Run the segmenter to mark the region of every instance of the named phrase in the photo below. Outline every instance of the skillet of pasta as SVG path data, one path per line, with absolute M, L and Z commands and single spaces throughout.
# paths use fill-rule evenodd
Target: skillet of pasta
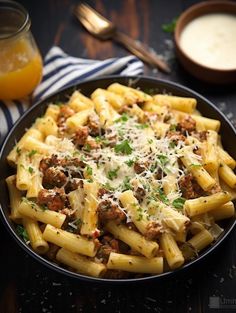
M 188 262 L 198 257 L 198 253 L 213 243 L 224 230 L 218 225 L 218 221 L 232 217 L 235 211 L 233 202 L 236 188 L 235 161 L 222 147 L 219 131 L 221 121 L 204 117 L 196 110 L 197 99 L 164 94 L 150 95 L 140 90 L 125 86 L 115 82 L 105 89 L 97 88 L 89 98 L 82 94 L 79 90 L 75 91 L 65 103 L 49 104 L 44 115 L 35 121 L 7 156 L 8 163 L 16 168 L 16 174 L 7 177 L 6 181 L 9 191 L 11 212 L 10 217 L 16 225 L 17 232 L 34 251 L 62 267 L 87 276 L 117 279 L 156 275 L 179 268 Z

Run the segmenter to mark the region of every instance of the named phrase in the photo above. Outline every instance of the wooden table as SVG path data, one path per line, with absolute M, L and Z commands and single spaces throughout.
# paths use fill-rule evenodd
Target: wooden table
M 199 312 L 203 313 L 226 312 L 236 312 L 236 230 L 234 230 L 217 251 L 197 266 L 173 279 L 158 280 L 154 283 L 143 285 L 139 284 L 126 286 L 98 285 L 72 280 L 49 270 L 27 255 L 16 244 L 1 224 L 0 229 L 1 254 L 0 281 L 0 313 L 34 313 L 106 312 L 121 313 L 156 312 L 172 313 Z M 211 100 L 219 107 L 233 120 L 236 113 L 236 90 L 230 87 L 211 87 L 196 80 L 187 74 L 175 59 L 173 48 L 172 35 L 162 31 L 161 24 L 169 22 L 189 6 L 198 1 L 186 0 L 167 1 L 163 0 L 121 0 L 115 1 L 103 0 L 87 1 L 103 14 L 112 19 L 118 26 L 122 30 L 134 38 L 144 42 L 149 45 L 157 52 L 168 57 L 172 71 L 170 75 L 163 74 L 155 70 L 145 67 L 145 74 L 156 77 L 178 82 L 199 92 Z M 101 42 L 89 35 L 73 17 L 71 13 L 72 6 L 79 1 L 67 0 L 47 0 L 38 1 L 22 0 L 21 2 L 29 12 L 32 20 L 32 31 L 43 54 L 54 44 L 58 45 L 68 53 L 74 56 L 89 58 L 105 59 L 109 57 L 127 55 L 127 51 L 112 42 Z M 214 309 L 209 307 L 209 303 L 216 303 L 219 299 L 225 303 L 225 309 Z M 234 304 L 234 309 L 229 307 Z

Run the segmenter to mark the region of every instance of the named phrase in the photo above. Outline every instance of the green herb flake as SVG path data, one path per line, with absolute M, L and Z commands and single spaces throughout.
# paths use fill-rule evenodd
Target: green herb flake
M 122 188 L 122 191 L 124 191 L 132 189 L 130 182 L 130 177 L 128 176 L 126 176 L 123 181 L 121 188 Z
M 153 139 L 148 139 L 148 143 L 151 144 L 153 143 Z
M 112 180 L 118 177 L 118 172 L 120 168 L 119 165 L 116 169 L 108 171 L 107 177 L 111 180 Z
M 194 168 L 201 168 L 203 166 L 200 164 L 195 163 L 197 164 L 193 163 L 192 163 L 190 166 Z
M 131 154 L 133 150 L 129 143 L 129 142 L 127 139 L 125 140 L 119 144 L 117 144 L 114 148 L 116 153 L 122 153 L 127 155 Z
M 120 118 L 116 119 L 115 122 L 116 123 L 118 123 L 123 122 L 123 123 L 128 121 L 129 117 L 126 113 L 123 113 Z
M 85 169 L 87 174 L 87 175 L 91 176 L 93 173 L 93 171 L 92 166 L 91 168 L 88 164 Z
M 174 141 L 170 141 L 169 146 L 169 148 L 173 149 L 177 146 L 176 145 Z
M 129 167 L 132 167 L 134 163 L 134 160 L 130 159 L 129 160 L 125 162 Z
M 185 202 L 186 200 L 185 198 L 181 197 L 176 199 L 172 202 L 172 206 L 179 210 L 182 210 Z
M 91 150 L 91 147 L 87 142 L 84 146 L 84 150 L 88 152 L 92 151 Z
M 138 124 L 137 123 L 136 128 L 141 129 L 145 129 L 149 127 L 149 125 L 147 124 Z
M 21 150 L 17 145 L 16 150 L 16 152 L 19 156 L 21 154 Z
M 178 18 L 176 16 L 175 19 L 174 17 L 170 23 L 162 24 L 162 30 L 165 32 L 169 33 L 173 33 L 175 29 L 177 21 Z
M 34 170 L 30 165 L 28 168 L 29 173 L 32 174 L 33 174 Z
M 157 157 L 161 165 L 164 167 L 169 161 L 168 157 L 162 154 L 158 155 L 157 156 Z
M 31 150 L 28 155 L 30 157 L 31 157 L 37 153 L 37 150 Z
M 25 228 L 21 225 L 17 225 L 16 230 L 17 235 L 21 237 L 24 241 L 24 242 L 28 242 L 29 241 L 29 237 L 27 232 Z
M 48 210 L 48 209 L 47 205 L 41 204 L 43 205 L 40 205 L 41 210 L 44 211 Z
M 158 198 L 165 204 L 169 204 L 169 201 L 162 188 L 158 188 L 157 190 L 158 194 Z
M 177 125 L 175 124 L 171 124 L 169 128 L 170 131 L 176 131 L 177 127 Z

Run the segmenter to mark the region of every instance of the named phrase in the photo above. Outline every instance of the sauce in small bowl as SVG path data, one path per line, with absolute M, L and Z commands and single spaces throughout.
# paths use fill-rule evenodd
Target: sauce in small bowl
M 203 2 L 193 6 L 183 13 L 178 20 L 176 27 L 175 34 L 176 52 L 179 59 L 182 64 L 191 74 L 200 79 L 207 82 L 220 84 L 224 84 L 236 82 L 236 3 L 228 1 L 212 1 L 208 2 Z

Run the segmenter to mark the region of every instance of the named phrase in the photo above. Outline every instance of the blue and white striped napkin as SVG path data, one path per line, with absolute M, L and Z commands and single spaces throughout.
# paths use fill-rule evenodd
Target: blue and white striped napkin
M 121 75 L 125 76 L 132 75 L 139 75 L 143 74 L 143 63 L 137 58 L 132 55 L 120 58 L 113 58 L 102 61 L 98 60 L 85 59 L 73 57 L 65 53 L 58 47 L 54 46 L 50 50 L 44 59 L 43 77 L 42 81 L 34 92 L 31 101 L 29 98 L 11 101 L 0 101 L 0 145 L 4 138 L 16 121 L 24 112 L 29 107 L 32 102 L 34 103 L 47 97 L 57 91 L 67 86 L 78 83 L 84 80 L 110 75 Z

